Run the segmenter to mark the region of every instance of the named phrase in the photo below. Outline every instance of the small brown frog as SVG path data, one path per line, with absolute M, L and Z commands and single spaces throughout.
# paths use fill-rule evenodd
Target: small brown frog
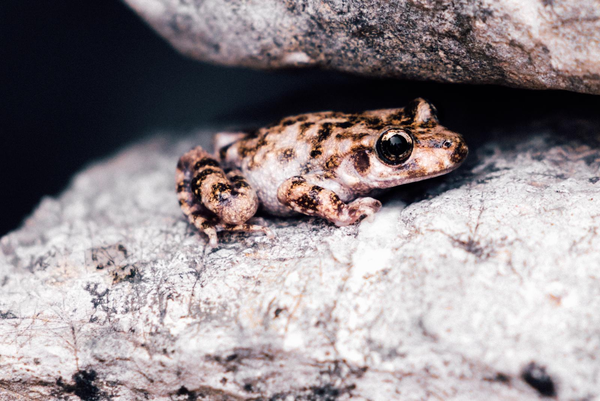
M 382 207 L 380 201 L 367 196 L 396 186 L 445 174 L 457 168 L 466 159 L 468 148 L 461 136 L 440 125 L 433 105 L 419 97 L 403 108 L 375 110 L 356 114 L 333 112 L 310 113 L 285 118 L 277 123 L 250 133 L 220 133 L 215 138 L 215 154 L 211 155 L 200 147 L 194 148 L 179 159 L 176 175 L 177 191 L 181 207 L 190 222 L 209 237 L 210 246 L 217 246 L 217 231 L 238 231 L 272 233 L 267 228 L 247 223 L 259 207 L 271 214 L 285 216 L 297 213 L 323 218 L 339 226 L 349 225 L 375 213 Z

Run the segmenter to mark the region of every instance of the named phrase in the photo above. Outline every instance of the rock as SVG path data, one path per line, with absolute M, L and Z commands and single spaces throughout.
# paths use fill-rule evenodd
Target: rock
M 432 0 L 399 1 L 333 0 L 310 1 L 234 0 L 225 2 L 217 0 L 124 0 L 177 49 L 190 57 L 222 64 L 272 69 L 305 66 L 314 66 L 372 76 L 470 83 L 497 84 L 536 89 L 563 89 L 573 91 L 600 94 L 600 9 L 596 0 L 481 0 L 474 2 L 444 2 Z
M 549 122 L 526 125 L 511 132 L 500 132 L 501 142 L 488 141 L 473 150 L 467 163 L 451 175 L 402 188 L 384 199 L 384 207 L 372 221 L 342 229 L 306 216 L 289 219 L 263 217 L 277 238 L 239 234 L 221 235 L 222 245 L 215 251 L 181 216 L 174 190 L 174 169 L 178 156 L 195 144 L 207 144 L 208 131 L 180 140 L 160 136 L 132 147 L 81 172 L 59 198 L 46 198 L 22 228 L 0 239 L 0 400 L 80 399 L 341 400 L 442 400 L 537 400 L 539 395 L 582 400 L 600 397 L 600 314 L 600 125 L 597 121 Z

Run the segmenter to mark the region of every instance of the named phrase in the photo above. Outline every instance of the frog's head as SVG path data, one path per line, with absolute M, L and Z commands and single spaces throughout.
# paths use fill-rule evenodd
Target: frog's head
M 368 183 L 371 188 L 386 188 L 434 177 L 445 174 L 457 168 L 465 159 L 468 153 L 467 145 L 461 135 L 451 131 L 439 124 L 434 106 L 420 98 L 411 102 L 404 110 L 403 116 L 399 123 L 387 126 L 375 136 L 370 137 L 368 156 L 368 162 L 363 158 L 362 162 L 370 164 L 361 181 Z M 360 172 L 360 156 L 354 155 L 356 171 Z

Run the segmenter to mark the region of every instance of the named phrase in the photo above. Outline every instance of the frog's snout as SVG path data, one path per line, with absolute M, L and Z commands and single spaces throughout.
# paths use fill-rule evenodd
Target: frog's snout
M 468 148 L 462 137 L 454 138 L 455 146 L 453 152 L 450 157 L 451 162 L 455 164 L 459 164 L 464 161 L 468 154 Z

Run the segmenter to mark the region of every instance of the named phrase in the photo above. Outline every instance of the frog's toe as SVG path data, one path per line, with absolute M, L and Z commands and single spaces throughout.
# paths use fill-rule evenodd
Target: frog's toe
M 357 199 L 349 204 L 348 205 L 344 218 L 335 224 L 339 226 L 344 226 L 353 224 L 371 216 L 378 212 L 381 208 L 382 205 L 381 202 L 373 198 L 367 197 Z
M 213 227 L 209 227 L 211 228 L 206 228 L 202 230 L 208 237 L 209 239 L 209 246 L 215 249 L 218 245 L 218 238 L 216 229 Z

